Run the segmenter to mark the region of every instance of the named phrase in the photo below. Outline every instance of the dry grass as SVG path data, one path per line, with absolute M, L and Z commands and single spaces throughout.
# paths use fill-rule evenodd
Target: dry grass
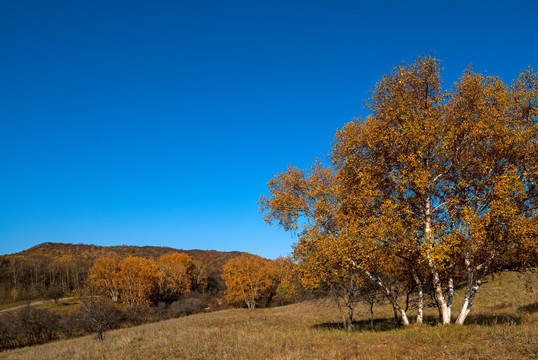
M 356 317 L 358 330 L 346 333 L 335 326 L 339 318 L 334 308 L 318 303 L 309 302 L 277 308 L 251 310 L 239 309 L 200 314 L 127 329 L 122 329 L 108 332 L 103 342 L 96 341 L 94 335 L 0 353 L 0 358 L 33 360 L 40 359 L 534 359 L 538 358 L 538 277 L 534 275 L 519 276 L 513 273 L 506 273 L 487 282 L 479 293 L 468 326 L 412 326 L 408 329 L 394 328 L 392 324 L 392 310 L 386 306 L 377 310 L 376 331 L 369 330 L 367 309 L 362 307 Z M 436 310 L 428 308 L 427 313 L 432 322 L 436 317 Z M 534 288 L 534 292 L 524 288 L 525 281 Z

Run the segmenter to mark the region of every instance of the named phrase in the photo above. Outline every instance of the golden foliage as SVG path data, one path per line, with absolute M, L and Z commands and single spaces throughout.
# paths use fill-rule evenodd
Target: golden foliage
M 120 265 L 120 270 L 118 274 L 118 285 L 121 294 L 120 298 L 123 303 L 130 306 L 147 306 L 151 304 L 152 298 L 156 292 L 155 290 L 158 274 L 157 265 L 151 260 L 140 257 L 129 256 L 122 261 Z
M 93 266 L 90 270 L 90 279 L 94 285 L 104 293 L 105 293 L 114 301 L 119 301 L 119 278 L 121 259 L 116 253 L 111 252 L 104 256 L 96 259 Z
M 245 303 L 248 308 L 254 308 L 265 302 L 269 302 L 275 291 L 278 284 L 279 269 L 274 262 L 255 255 L 245 254 L 230 260 L 225 264 L 223 272 L 223 278 L 226 284 L 227 288 L 225 296 L 228 301 L 233 304 Z
M 372 113 L 364 120 L 356 119 L 337 131 L 332 153 L 333 168 L 317 163 L 306 172 L 293 167 L 269 180 L 269 198 L 260 198 L 260 204 L 267 223 L 277 223 L 287 230 L 300 230 L 299 239 L 293 254 L 303 268 L 305 282 L 327 281 L 334 275 L 354 267 L 370 274 L 387 274 L 394 278 L 422 280 L 432 277 L 438 303 L 446 304 L 441 286 L 459 278 L 468 282 L 468 307 L 485 274 L 506 267 L 537 266 L 538 158 L 538 75 L 528 69 L 509 86 L 497 77 L 476 74 L 469 67 L 450 91 L 442 91 L 440 62 L 432 57 L 419 57 L 413 64 L 397 66 L 376 84 L 368 104 Z
M 157 262 L 158 272 L 158 279 L 159 295 L 163 298 L 169 298 L 175 295 L 187 294 L 191 289 L 194 265 L 192 259 L 187 254 L 181 253 L 172 253 L 160 257 Z

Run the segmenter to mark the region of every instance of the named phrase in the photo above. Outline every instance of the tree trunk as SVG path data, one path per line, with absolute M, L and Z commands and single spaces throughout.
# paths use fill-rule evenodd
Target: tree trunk
M 374 329 L 374 312 L 373 310 L 374 306 L 374 302 L 372 302 L 374 301 L 370 302 L 370 324 L 372 329 Z
M 397 301 L 391 293 L 391 291 L 385 285 L 381 279 L 355 263 L 352 259 L 351 261 L 352 265 L 359 270 L 363 272 L 370 281 L 375 284 L 382 288 L 385 295 L 389 301 L 392 305 L 395 311 L 397 310 L 401 314 L 402 320 L 404 326 L 409 326 L 409 321 L 406 312 L 402 307 L 398 305 Z
M 417 286 L 418 297 L 417 302 L 417 318 L 416 320 L 417 324 L 423 324 L 423 316 L 424 298 L 424 294 L 422 286 L 422 283 L 415 270 L 413 268 L 413 275 L 415 282 Z
M 454 292 L 454 286 L 453 275 L 453 271 L 451 271 L 449 277 L 448 282 L 448 286 L 447 305 L 449 313 L 448 317 L 451 319 L 451 311 L 453 302 Z
M 400 313 L 401 319 L 402 322 L 404 326 L 409 326 L 409 321 L 406 312 L 392 297 L 392 296 L 388 295 L 387 297 L 390 303 L 392 304 L 394 312 L 396 324 L 397 326 L 399 325 L 399 321 L 398 312 Z
M 348 308 L 347 319 L 346 327 L 347 331 L 351 331 L 353 328 L 353 309 Z
M 474 283 L 474 271 L 470 265 L 469 257 L 466 253 L 465 263 L 466 262 L 468 273 L 467 285 L 463 302 L 461 310 L 459 315 L 456 321 L 456 324 L 463 325 L 465 320 L 469 313 L 473 304 L 476 294 L 478 290 L 482 284 L 484 278 L 487 273 L 488 267 L 488 263 L 483 264 L 483 271 L 480 277 Z
M 430 271 L 433 278 L 433 284 L 435 293 L 435 297 L 437 301 L 440 310 L 441 316 L 441 320 L 443 325 L 450 324 L 450 311 L 445 300 L 443 293 L 442 286 L 438 271 L 432 259 L 428 250 L 426 253 L 428 265 Z M 425 214 L 424 233 L 426 246 L 430 249 L 432 245 L 433 241 L 431 231 L 431 214 L 432 216 L 430 195 L 428 194 L 426 199 L 425 206 Z
M 409 322 L 406 312 L 402 310 L 400 310 L 400 312 L 402 320 L 404 326 L 409 326 L 410 323 Z
M 400 324 L 400 321 L 397 310 L 393 305 L 394 321 L 395 325 L 397 328 Z

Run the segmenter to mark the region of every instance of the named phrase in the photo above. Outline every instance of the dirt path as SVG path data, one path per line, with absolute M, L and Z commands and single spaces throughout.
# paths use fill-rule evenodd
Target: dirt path
M 0 310 L 0 312 L 5 312 L 20 309 L 25 307 L 29 305 L 29 306 L 33 306 L 40 305 L 46 303 L 52 302 L 55 300 L 36 300 L 38 301 L 33 301 L 28 303 L 12 307 Z M 72 299 L 73 299 L 73 297 L 67 297 L 57 300 L 60 301 Z

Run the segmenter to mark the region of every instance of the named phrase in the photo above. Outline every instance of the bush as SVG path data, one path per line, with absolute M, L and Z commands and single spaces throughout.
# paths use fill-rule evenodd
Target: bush
M 58 330 L 59 316 L 45 309 L 36 309 L 28 306 L 15 313 L 5 314 L 0 317 L 0 350 L 10 349 L 18 347 L 42 343 L 58 338 L 59 333 Z
M 58 323 L 59 319 L 59 315 L 55 314 L 48 310 L 42 309 L 38 309 L 28 306 L 18 312 L 16 316 L 16 326 L 19 327 L 21 333 L 29 340 L 30 344 L 44 343 L 53 339 L 57 336 Z
M 205 296 L 197 292 L 190 292 L 171 304 L 169 308 L 169 313 L 171 317 L 177 317 L 181 315 L 189 315 L 200 311 L 207 307 L 207 300 Z
M 14 314 L 6 314 L 0 317 L 0 350 L 12 349 L 20 346 L 19 338 L 20 336 L 19 329 L 13 326 L 16 322 Z
M 149 308 L 142 306 L 129 306 L 123 314 L 123 320 L 127 322 L 131 325 L 139 325 L 144 323 L 149 322 Z

